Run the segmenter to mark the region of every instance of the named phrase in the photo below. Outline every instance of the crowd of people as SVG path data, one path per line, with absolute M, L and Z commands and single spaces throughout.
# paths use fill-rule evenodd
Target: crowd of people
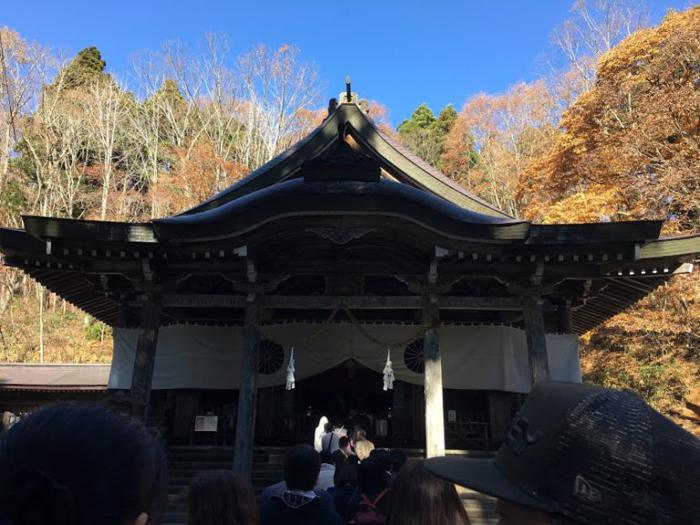
M 455 486 L 462 486 L 496 497 L 501 525 L 598 524 L 700 525 L 700 439 L 689 434 L 630 393 L 580 384 L 546 382 L 535 385 L 513 422 L 508 436 L 493 459 L 457 458 L 408 459 L 400 450 L 376 449 L 366 435 L 344 435 L 329 425 L 314 443 L 291 447 L 284 460 L 284 479 L 256 495 L 250 480 L 225 469 L 197 474 L 189 488 L 188 520 L 190 525 L 339 525 L 343 524 L 428 525 L 463 525 L 471 523 Z M 166 457 L 162 445 L 140 424 L 95 404 L 57 404 L 34 412 L 0 435 L 0 525 L 141 525 L 162 523 L 166 502 Z

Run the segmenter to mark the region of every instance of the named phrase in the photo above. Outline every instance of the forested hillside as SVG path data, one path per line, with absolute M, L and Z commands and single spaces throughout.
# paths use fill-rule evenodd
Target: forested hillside
M 96 48 L 87 48 L 65 61 L 40 44 L 28 42 L 8 27 L 0 30 L 0 224 L 19 227 L 21 213 L 104 220 L 137 221 L 176 213 L 202 200 L 261 165 L 316 126 L 325 113 L 317 71 L 291 45 L 272 50 L 262 45 L 237 58 L 229 57 L 224 40 L 210 35 L 196 53 L 174 43 L 134 59 L 134 75 L 120 79 L 109 73 L 104 58 Z M 390 131 L 385 108 L 374 102 L 371 115 L 406 145 L 450 177 L 512 215 L 540 222 L 589 222 L 646 218 L 665 219 L 667 233 L 682 234 L 700 230 L 700 7 L 669 14 L 658 27 L 647 27 L 637 4 L 608 0 L 589 5 L 582 1 L 573 5 L 571 18 L 553 31 L 551 55 L 540 80 L 516 84 L 503 94 L 480 94 L 469 98 L 459 110 L 449 104 L 436 115 L 424 104 L 394 130 Z M 586 380 L 635 390 L 681 424 L 700 433 L 700 279 L 696 274 L 676 278 L 652 296 L 582 338 L 583 366 Z M 109 330 L 14 271 L 0 265 L 0 361 L 109 361 L 111 349 Z
M 591 11 L 580 1 L 574 9 L 575 16 L 554 34 L 569 65 L 552 76 L 527 84 L 521 82 L 502 95 L 480 94 L 469 99 L 445 132 L 429 109 L 422 107 L 398 129 L 406 142 L 456 180 L 513 215 L 538 222 L 567 223 L 643 219 L 664 219 L 666 234 L 700 233 L 700 7 L 669 14 L 659 27 L 632 29 L 622 21 L 635 19 L 617 2 L 603 2 L 611 10 Z M 700 433 L 700 278 L 695 274 L 675 278 L 669 285 L 582 338 L 584 379 L 609 386 L 633 389 L 684 426 Z M 577 56 L 572 50 L 587 47 L 588 52 Z M 431 135 L 433 148 L 420 142 Z
M 0 30 L 0 224 L 21 227 L 20 213 L 85 219 L 141 221 L 173 214 L 195 205 L 267 161 L 306 134 L 322 119 L 319 81 L 316 69 L 298 59 L 298 50 L 291 45 L 272 50 L 262 45 L 233 60 L 228 54 L 225 40 L 209 35 L 196 53 L 174 42 L 134 59 L 134 75 L 121 80 L 106 72 L 106 62 L 97 48 L 88 47 L 66 62 L 39 44 L 27 42 L 8 27 Z M 108 361 L 111 357 L 111 339 L 108 329 L 53 296 L 18 272 L 0 265 L 0 361 Z

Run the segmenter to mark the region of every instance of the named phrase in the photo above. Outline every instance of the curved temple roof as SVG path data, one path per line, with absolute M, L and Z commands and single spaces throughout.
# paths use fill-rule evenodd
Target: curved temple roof
M 507 214 L 464 189 L 377 129 L 360 107 L 353 103 L 341 104 L 325 119 L 323 123 L 306 137 L 237 183 L 184 213 L 188 215 L 213 209 L 255 191 L 294 177 L 304 164 L 319 156 L 348 135 L 364 147 L 393 177 L 402 182 L 422 189 L 466 209 L 491 216 L 509 218 Z
M 391 216 L 400 216 L 431 229 L 457 238 L 490 240 L 525 239 L 529 228 L 528 222 L 487 215 L 463 208 L 429 193 L 408 185 L 385 180 L 373 181 L 343 181 L 323 182 L 292 179 L 249 193 L 202 211 L 153 221 L 153 226 L 158 239 L 187 240 L 209 240 L 233 237 L 237 233 L 251 230 L 265 223 L 289 217 L 334 215 Z
M 168 322 L 190 321 L 209 314 L 206 323 L 236 322 L 232 313 L 245 298 L 239 280 L 248 278 L 244 253 L 262 260 L 270 277 L 289 274 L 298 277 L 297 289 L 289 284 L 288 293 L 323 299 L 324 290 L 306 279 L 310 275 L 330 277 L 325 287 L 333 288 L 333 274 L 375 276 L 368 282 L 376 288 L 363 290 L 369 304 L 380 295 L 407 294 L 405 284 L 389 283 L 383 277 L 402 279 L 408 274 L 426 276 L 427 264 L 441 252 L 439 271 L 449 281 L 468 280 L 452 304 L 464 304 L 465 293 L 479 300 L 498 294 L 517 302 L 518 286 L 540 280 L 551 311 L 561 304 L 571 304 L 571 327 L 581 334 L 648 294 L 700 251 L 699 235 L 660 239 L 661 221 L 582 224 L 537 225 L 515 219 L 460 187 L 379 131 L 358 105 L 343 102 L 310 135 L 245 178 L 197 206 L 178 215 L 140 224 L 24 216 L 24 230 L 0 229 L 0 248 L 7 264 L 22 269 L 55 292 L 110 325 L 133 326 L 143 303 L 143 290 L 158 272 L 166 276 L 160 284 L 173 296 L 163 309 Z M 216 312 L 193 303 L 191 297 L 201 295 L 224 312 Z M 470 309 L 468 319 L 480 319 L 481 312 Z M 405 296 L 396 300 L 406 308 Z

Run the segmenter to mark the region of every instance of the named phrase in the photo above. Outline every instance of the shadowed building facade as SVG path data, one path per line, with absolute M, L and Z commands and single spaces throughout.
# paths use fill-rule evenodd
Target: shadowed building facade
M 196 413 L 215 413 L 235 444 L 234 469 L 249 471 L 257 429 L 258 442 L 280 433 L 296 440 L 307 431 L 308 422 L 323 412 L 366 412 L 375 435 L 424 441 L 427 456 L 443 454 L 446 440 L 483 436 L 486 444 L 499 441 L 512 413 L 531 384 L 545 378 L 580 381 L 576 337 L 641 299 L 674 274 L 690 270 L 687 263 L 700 249 L 699 237 L 660 238 L 661 221 L 557 225 L 540 225 L 514 219 L 454 183 L 379 131 L 351 92 L 332 103 L 325 121 L 304 139 L 234 185 L 182 214 L 138 224 L 24 216 L 24 230 L 0 229 L 0 247 L 6 264 L 20 268 L 57 294 L 114 328 L 115 349 L 109 388 L 128 391 L 133 412 L 141 417 L 169 419 L 174 440 L 190 431 Z M 394 390 L 383 391 L 381 374 L 389 355 L 397 380 Z M 284 390 L 292 347 L 294 351 L 296 389 Z

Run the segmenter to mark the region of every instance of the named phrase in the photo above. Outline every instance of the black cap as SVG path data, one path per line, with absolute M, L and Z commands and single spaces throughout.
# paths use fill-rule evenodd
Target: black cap
M 700 440 L 654 410 L 632 393 L 573 383 L 543 382 L 535 385 L 513 422 L 505 442 L 493 459 L 435 458 L 427 460 L 427 468 L 436 475 L 463 486 L 509 501 L 562 516 L 587 524 L 613 523 L 638 524 L 700 524 Z

